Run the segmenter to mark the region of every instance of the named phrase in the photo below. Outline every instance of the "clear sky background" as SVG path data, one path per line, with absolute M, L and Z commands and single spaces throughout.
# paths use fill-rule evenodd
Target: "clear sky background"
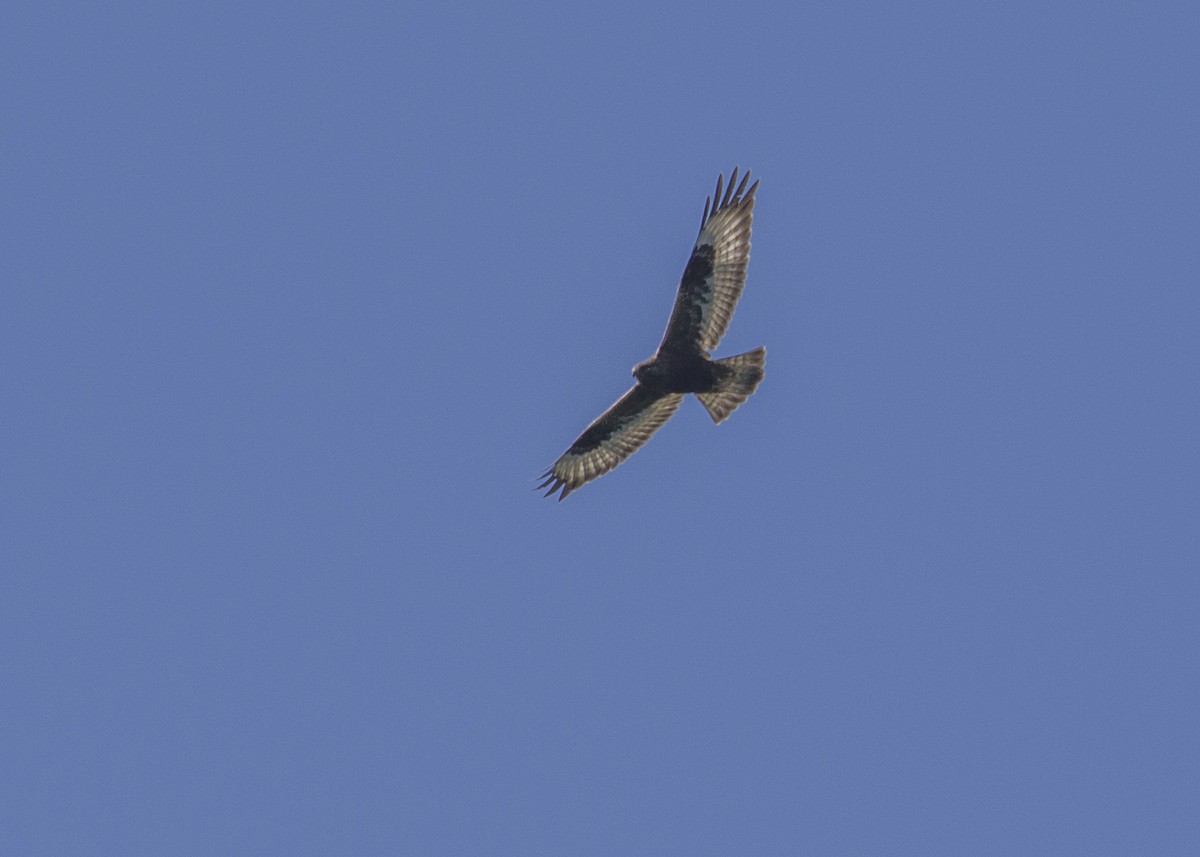
M 3 158 L 0 162 L 0 854 L 693 855 L 1196 855 L 1200 848 L 1200 19 L 1195 3 L 838 2 L 786 4 L 44 3 L 8 6 L 0 30 Z M 718 356 L 767 345 L 767 380 L 728 422 L 715 428 L 694 398 L 629 463 L 557 504 L 532 491 L 536 478 L 630 383 L 629 369 L 658 344 L 707 194 L 736 163 L 761 177 L 747 290 Z

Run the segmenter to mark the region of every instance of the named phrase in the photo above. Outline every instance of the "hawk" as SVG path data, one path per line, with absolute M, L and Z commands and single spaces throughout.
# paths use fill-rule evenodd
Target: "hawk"
M 749 256 L 752 215 L 758 180 L 747 188 L 749 170 L 739 182 L 736 166 L 722 196 L 723 175 L 719 176 L 714 195 L 706 200 L 700 231 L 684 271 L 664 336 L 655 354 L 632 369 L 636 384 L 589 426 L 543 476 L 547 497 L 558 491 L 560 501 L 577 488 L 611 470 L 639 449 L 674 413 L 687 393 L 695 393 L 716 424 L 724 420 L 755 391 L 764 376 L 765 347 L 715 361 L 709 356 L 725 332 L 744 287 Z

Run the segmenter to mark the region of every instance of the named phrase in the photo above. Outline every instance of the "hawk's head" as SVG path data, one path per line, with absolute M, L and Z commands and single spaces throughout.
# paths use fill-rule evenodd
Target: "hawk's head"
M 655 386 L 655 382 L 662 379 L 664 375 L 663 367 L 656 357 L 652 357 L 637 364 L 632 370 L 633 376 L 641 383 L 648 386 Z

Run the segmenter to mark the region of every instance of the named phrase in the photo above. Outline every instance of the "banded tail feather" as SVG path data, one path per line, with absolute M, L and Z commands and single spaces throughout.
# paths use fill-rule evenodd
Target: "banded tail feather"
M 696 394 L 715 423 L 720 423 L 750 397 L 764 378 L 766 347 L 760 347 L 751 351 L 714 361 L 725 376 L 714 391 Z

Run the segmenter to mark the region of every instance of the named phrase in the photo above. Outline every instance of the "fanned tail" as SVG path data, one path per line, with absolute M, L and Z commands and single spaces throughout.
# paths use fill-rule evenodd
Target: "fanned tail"
M 723 378 L 719 381 L 716 389 L 710 392 L 696 394 L 709 413 L 715 424 L 722 422 L 754 392 L 764 376 L 766 348 L 760 347 L 748 352 L 714 361 L 722 370 Z

